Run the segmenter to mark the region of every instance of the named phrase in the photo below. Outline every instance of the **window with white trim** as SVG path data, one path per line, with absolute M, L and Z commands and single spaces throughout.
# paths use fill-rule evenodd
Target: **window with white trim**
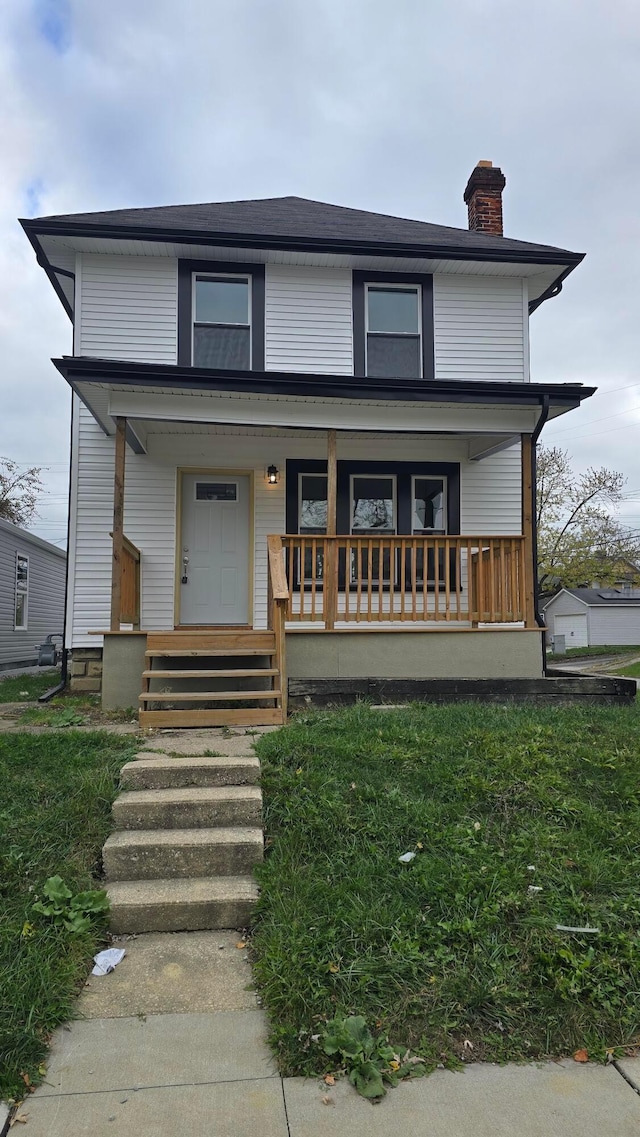
M 377 378 L 422 378 L 421 285 L 366 284 L 365 289 L 365 326 L 366 376 Z
M 28 626 L 28 598 L 29 576 L 29 557 L 16 553 L 15 587 L 15 611 L 14 626 L 15 630 L 26 630 Z
M 249 370 L 251 365 L 251 277 L 244 275 L 213 275 L 193 273 L 193 331 L 192 354 L 193 365 L 197 367 Z

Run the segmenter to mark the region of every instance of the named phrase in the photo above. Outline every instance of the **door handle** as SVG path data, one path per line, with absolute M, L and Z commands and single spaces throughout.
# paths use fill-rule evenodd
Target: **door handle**
M 182 559 L 183 567 L 183 574 L 181 578 L 181 583 L 185 586 L 188 582 L 188 571 L 189 557 L 185 554 Z

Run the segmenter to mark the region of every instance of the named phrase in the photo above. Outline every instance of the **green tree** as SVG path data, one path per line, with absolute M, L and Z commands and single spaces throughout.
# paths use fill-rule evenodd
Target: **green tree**
M 581 475 L 573 470 L 569 453 L 557 447 L 542 447 L 538 449 L 537 476 L 538 573 L 540 591 L 548 592 L 562 586 L 569 587 L 589 586 L 594 579 L 601 585 L 612 584 L 624 574 L 625 566 L 640 564 L 640 534 L 617 519 L 616 514 L 627 479 L 621 474 L 607 469 L 590 467 Z
M 40 467 L 22 468 L 12 459 L 0 457 L 0 517 L 16 525 L 25 526 L 36 514 L 38 500 L 44 488 L 40 475 L 41 471 Z

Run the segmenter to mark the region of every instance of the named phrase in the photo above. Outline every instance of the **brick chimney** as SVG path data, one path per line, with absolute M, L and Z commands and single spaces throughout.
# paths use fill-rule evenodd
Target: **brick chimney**
M 464 200 L 468 207 L 468 226 L 470 230 L 499 236 L 503 236 L 502 194 L 506 180 L 500 168 L 493 166 L 491 161 L 480 160 L 470 175 L 464 194 Z

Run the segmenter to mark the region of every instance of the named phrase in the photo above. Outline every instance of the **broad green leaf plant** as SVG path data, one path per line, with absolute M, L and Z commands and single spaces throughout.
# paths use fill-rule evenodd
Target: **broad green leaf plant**
M 386 1094 L 386 1084 L 394 1088 L 403 1078 L 421 1076 L 426 1073 L 426 1066 L 419 1058 L 410 1056 L 409 1050 L 402 1058 L 383 1036 L 374 1037 L 368 1027 L 365 1018 L 361 1016 L 335 1017 L 328 1022 L 322 1037 L 323 1050 L 329 1055 L 339 1055 L 348 1071 L 349 1080 L 361 1096 L 371 1100 L 378 1099 Z
M 42 890 L 49 903 L 38 901 L 32 905 L 33 911 L 50 918 L 55 925 L 61 926 L 73 933 L 80 934 L 89 928 L 93 917 L 104 914 L 110 909 L 106 890 L 90 890 L 73 894 L 59 875 L 47 879 Z

